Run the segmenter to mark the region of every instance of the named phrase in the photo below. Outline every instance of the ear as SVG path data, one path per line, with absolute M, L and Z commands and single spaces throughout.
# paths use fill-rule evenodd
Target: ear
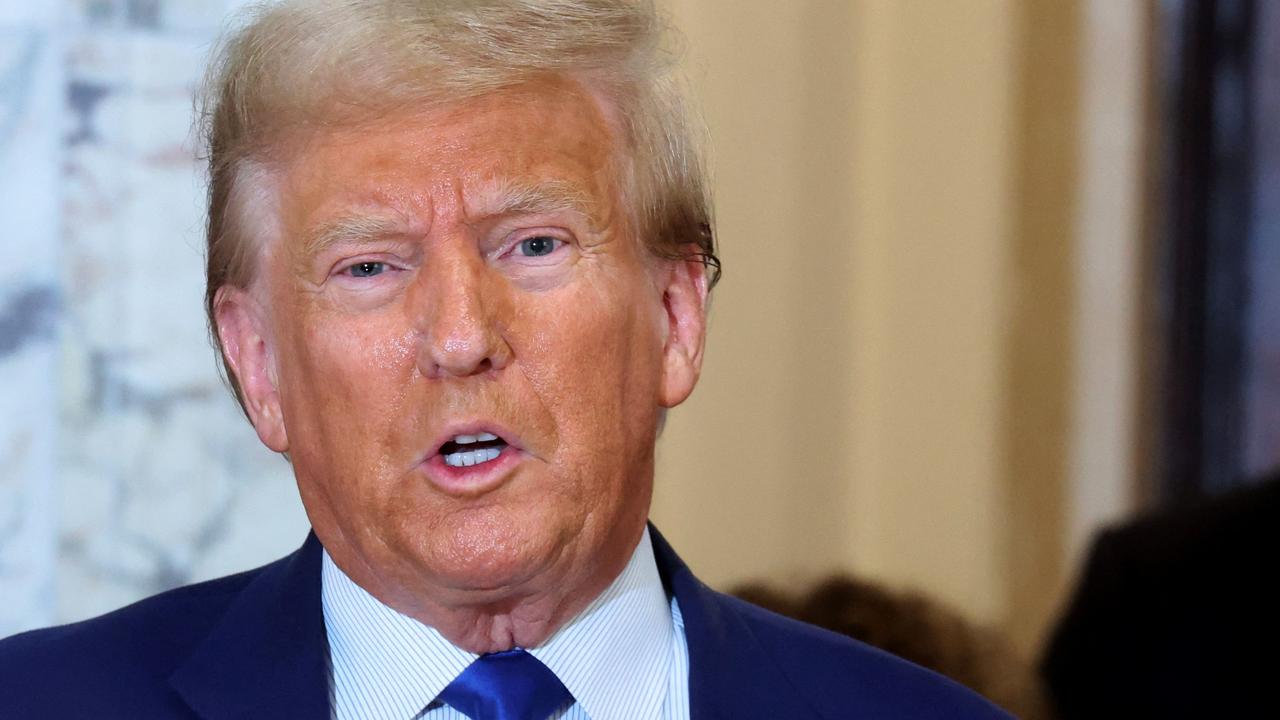
M 287 452 L 288 446 L 274 364 L 261 305 L 247 290 L 224 285 L 215 295 L 215 314 L 218 334 L 231 372 L 239 384 L 247 413 L 261 441 L 271 450 L 281 453 Z
M 680 404 L 691 394 L 700 375 L 706 331 L 706 309 L 708 281 L 704 265 L 699 260 L 678 260 L 665 263 L 663 282 L 663 303 L 666 315 L 663 374 L 659 400 L 662 407 L 671 408 Z

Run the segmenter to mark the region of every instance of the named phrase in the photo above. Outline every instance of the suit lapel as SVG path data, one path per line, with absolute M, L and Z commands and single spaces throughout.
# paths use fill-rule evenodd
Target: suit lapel
M 657 564 L 665 587 L 677 600 L 683 617 L 689 654 L 689 695 L 691 719 L 762 717 L 817 718 L 809 704 L 790 683 L 727 598 L 711 590 L 697 579 L 656 529 L 650 525 Z
M 329 720 L 328 651 L 320 592 L 321 547 L 312 533 L 298 551 L 261 571 L 238 595 L 219 622 L 190 658 L 170 676 L 170 683 L 199 716 L 211 720 L 290 717 L 299 720 Z M 684 621 L 689 657 L 689 693 L 691 720 L 751 717 L 817 718 L 787 679 L 728 600 L 699 582 L 658 531 L 650 525 L 656 560 L 665 587 L 678 601 Z
M 170 676 L 171 684 L 198 715 L 209 720 L 237 718 L 296 718 L 300 720 L 329 720 L 328 651 L 322 611 L 320 585 L 321 547 L 313 533 L 297 552 L 265 568 L 236 596 L 223 617 L 189 659 Z

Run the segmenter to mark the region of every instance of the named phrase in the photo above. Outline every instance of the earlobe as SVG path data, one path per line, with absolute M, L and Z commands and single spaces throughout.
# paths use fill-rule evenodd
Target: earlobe
M 704 266 L 697 260 L 671 261 L 663 295 L 667 323 L 664 350 L 664 369 L 659 400 L 662 407 L 671 408 L 683 402 L 692 392 L 700 375 L 706 331 L 706 307 L 708 282 Z
M 259 304 L 246 290 L 225 285 L 218 290 L 215 299 L 215 313 L 218 334 L 225 353 L 229 371 L 239 384 L 246 411 L 261 441 L 273 451 L 283 453 L 288 450 L 288 442 L 271 351 L 265 330 L 265 320 Z

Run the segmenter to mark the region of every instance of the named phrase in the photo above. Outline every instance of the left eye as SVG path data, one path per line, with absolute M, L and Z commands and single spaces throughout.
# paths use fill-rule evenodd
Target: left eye
M 359 278 L 366 278 L 375 276 L 383 273 L 386 269 L 385 263 L 377 262 L 365 262 L 358 263 L 347 268 L 346 273 L 352 277 Z
M 528 257 L 537 257 L 549 255 L 557 249 L 564 241 L 548 236 L 535 236 L 521 241 L 518 246 L 518 249 L 521 254 Z

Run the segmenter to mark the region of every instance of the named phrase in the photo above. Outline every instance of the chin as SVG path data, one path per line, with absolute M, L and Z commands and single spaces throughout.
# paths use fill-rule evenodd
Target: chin
M 500 599 L 510 592 L 530 585 L 544 576 L 539 558 L 513 554 L 499 555 L 495 553 L 479 558 L 469 563 L 450 563 L 433 569 L 444 580 L 440 585 L 460 591 L 479 595 L 479 600 L 483 601 Z
M 443 580 L 442 585 L 464 591 L 499 594 L 505 591 L 523 587 L 534 590 L 533 584 L 550 581 L 564 548 L 560 534 L 537 524 L 524 531 L 521 523 L 481 521 L 471 517 L 468 522 L 432 532 L 419 546 L 425 551 L 421 554 L 431 572 Z

